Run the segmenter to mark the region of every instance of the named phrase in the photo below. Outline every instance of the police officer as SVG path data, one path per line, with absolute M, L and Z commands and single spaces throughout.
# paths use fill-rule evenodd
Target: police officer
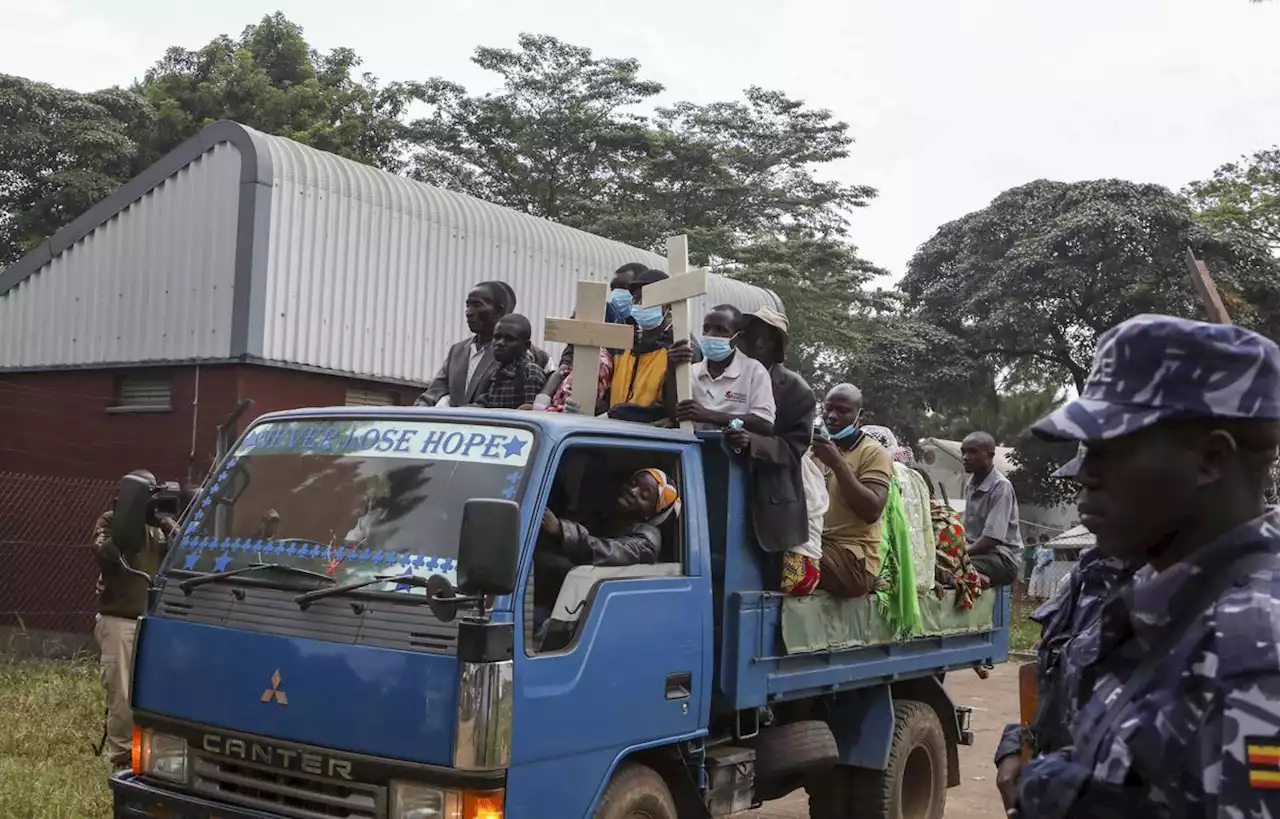
M 1095 546 L 1084 550 L 1053 595 L 1030 618 L 1043 627 L 1037 653 L 1037 708 L 1028 726 L 1012 724 L 1005 727 L 996 752 L 997 785 L 1006 809 L 1015 808 L 1018 780 L 1022 767 L 1022 749 L 1027 748 L 1032 756 L 1058 750 L 1071 744 L 1069 729 L 1074 708 L 1070 693 L 1078 683 L 1076 671 L 1066 663 L 1066 650 L 1071 641 L 1095 621 L 1104 602 L 1113 591 L 1131 578 L 1138 565 L 1100 552 Z M 1052 477 L 1074 480 L 1085 450 L 1081 444 L 1077 455 L 1055 472 Z
M 1029 761 L 1019 777 L 1017 814 L 1028 819 L 1280 816 L 1280 523 L 1280 510 L 1266 508 L 1262 495 L 1280 438 L 1280 349 L 1268 339 L 1238 327 L 1143 314 L 1118 325 L 1101 336 L 1082 396 L 1032 426 L 1042 438 L 1077 440 L 1087 444 L 1077 475 L 1081 521 L 1096 535 L 1098 553 L 1143 564 L 1132 580 L 1102 604 L 1098 619 L 1066 647 L 1066 663 L 1072 672 L 1070 744 Z

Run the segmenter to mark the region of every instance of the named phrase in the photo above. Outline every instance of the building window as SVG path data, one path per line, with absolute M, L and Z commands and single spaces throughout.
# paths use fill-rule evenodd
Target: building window
M 351 387 L 346 389 L 345 406 L 394 406 L 398 404 L 398 396 L 394 391 L 364 389 Z
M 170 377 L 166 374 L 132 374 L 120 376 L 116 382 L 115 404 L 108 408 L 108 412 L 119 413 L 142 412 L 164 412 L 172 410 Z

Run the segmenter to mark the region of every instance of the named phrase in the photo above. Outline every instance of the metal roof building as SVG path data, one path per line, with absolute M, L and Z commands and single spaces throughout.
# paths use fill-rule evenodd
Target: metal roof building
M 466 293 L 477 280 L 502 279 L 518 292 L 517 311 L 531 317 L 539 341 L 543 316 L 570 314 L 577 279 L 606 280 L 619 265 L 633 260 L 664 268 L 663 257 L 466 196 L 453 193 L 227 122 L 212 124 L 0 274 L 0 372 L 189 363 L 257 363 L 416 385 L 431 380 L 450 344 L 467 334 L 461 310 Z M 714 275 L 707 300 L 733 303 L 745 310 L 766 305 L 783 309 L 774 293 Z

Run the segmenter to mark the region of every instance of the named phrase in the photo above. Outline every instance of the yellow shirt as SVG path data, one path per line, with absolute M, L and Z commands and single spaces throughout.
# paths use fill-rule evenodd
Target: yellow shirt
M 667 350 L 662 348 L 636 356 L 632 351 L 625 351 L 615 357 L 609 400 L 610 407 L 622 404 L 632 404 L 640 406 L 649 406 L 662 403 L 664 382 L 668 371 Z
M 881 538 L 881 519 L 868 523 L 859 518 L 846 503 L 833 470 L 823 467 L 830 499 L 830 505 L 825 517 L 822 538 L 823 546 L 838 546 L 849 550 L 865 560 L 867 570 L 873 575 L 878 575 L 881 565 L 879 550 Z M 889 486 L 893 470 L 891 454 L 874 439 L 864 436 L 854 447 L 842 453 L 842 457 L 860 481 L 867 485 Z

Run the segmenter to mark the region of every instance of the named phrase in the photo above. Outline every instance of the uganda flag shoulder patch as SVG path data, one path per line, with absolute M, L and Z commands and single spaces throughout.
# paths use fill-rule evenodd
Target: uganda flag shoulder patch
M 1280 737 L 1245 737 L 1246 758 L 1250 783 L 1251 788 L 1280 790 Z

